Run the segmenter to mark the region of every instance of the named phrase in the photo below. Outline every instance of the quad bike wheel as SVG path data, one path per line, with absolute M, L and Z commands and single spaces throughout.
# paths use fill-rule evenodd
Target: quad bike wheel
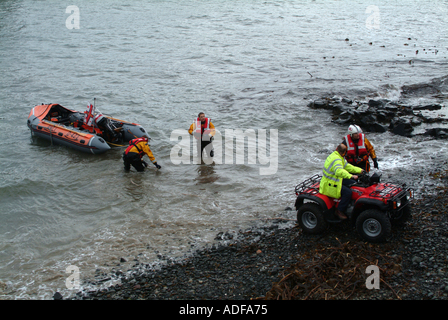
M 324 231 L 327 227 L 327 223 L 324 217 L 320 206 L 314 203 L 306 203 L 300 207 L 297 211 L 297 219 L 300 226 L 305 233 L 312 234 L 318 234 Z
M 391 232 L 391 223 L 389 219 L 386 214 L 376 209 L 370 209 L 362 212 L 359 216 L 356 221 L 356 228 L 360 236 L 365 240 L 371 242 L 384 242 L 389 236 Z

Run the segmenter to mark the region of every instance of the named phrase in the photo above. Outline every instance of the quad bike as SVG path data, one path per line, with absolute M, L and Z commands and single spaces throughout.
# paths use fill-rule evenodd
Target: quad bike
M 402 225 L 411 217 L 411 210 L 410 199 L 413 198 L 413 189 L 407 188 L 405 184 L 399 185 L 380 182 L 381 175 L 374 173 L 371 177 L 366 173 L 359 176 L 358 181 L 350 186 L 352 193 L 351 202 L 346 211 L 349 220 L 355 227 L 360 236 L 365 240 L 371 242 L 383 242 L 388 238 L 391 232 L 392 225 Z M 320 233 L 326 229 L 328 223 L 338 223 L 342 221 L 335 215 L 335 211 L 339 204 L 340 199 L 334 199 L 319 193 L 319 184 L 321 179 L 321 175 L 316 174 L 301 183 L 295 187 L 295 192 L 297 196 L 295 204 L 297 212 L 297 219 L 300 226 L 305 233 L 312 234 L 316 234 Z

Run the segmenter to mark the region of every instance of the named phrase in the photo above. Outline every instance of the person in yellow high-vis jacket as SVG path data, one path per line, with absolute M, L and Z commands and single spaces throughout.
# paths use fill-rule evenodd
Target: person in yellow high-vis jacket
M 347 219 L 345 212 L 350 202 L 352 192 L 349 186 L 356 182 L 352 179 L 358 179 L 358 175 L 353 175 L 350 173 L 354 173 L 358 174 L 364 172 L 364 170 L 358 167 L 354 166 L 347 162 L 344 158 L 348 149 L 344 144 L 340 144 L 335 151 L 328 156 L 324 164 L 323 173 L 320 183 L 319 193 L 332 198 L 341 198 L 341 200 L 336 211 L 336 215 L 341 219 Z

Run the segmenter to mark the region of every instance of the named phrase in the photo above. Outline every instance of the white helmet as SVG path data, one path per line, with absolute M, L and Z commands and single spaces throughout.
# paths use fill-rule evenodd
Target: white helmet
M 359 126 L 355 125 L 350 125 L 348 129 L 348 134 L 349 134 L 352 135 L 350 134 L 362 133 L 362 129 Z

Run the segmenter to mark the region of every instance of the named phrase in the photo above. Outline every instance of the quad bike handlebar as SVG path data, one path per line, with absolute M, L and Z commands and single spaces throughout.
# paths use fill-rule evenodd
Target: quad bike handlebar
M 358 183 L 362 184 L 363 185 L 370 185 L 370 177 L 368 173 L 364 171 L 364 172 L 358 175 Z
M 373 175 L 370 176 L 368 172 L 364 171 L 363 173 L 359 174 L 358 173 L 358 177 L 357 184 L 359 185 L 366 186 L 370 186 L 376 183 L 379 183 L 381 178 L 382 174 L 378 174 L 376 171 Z

